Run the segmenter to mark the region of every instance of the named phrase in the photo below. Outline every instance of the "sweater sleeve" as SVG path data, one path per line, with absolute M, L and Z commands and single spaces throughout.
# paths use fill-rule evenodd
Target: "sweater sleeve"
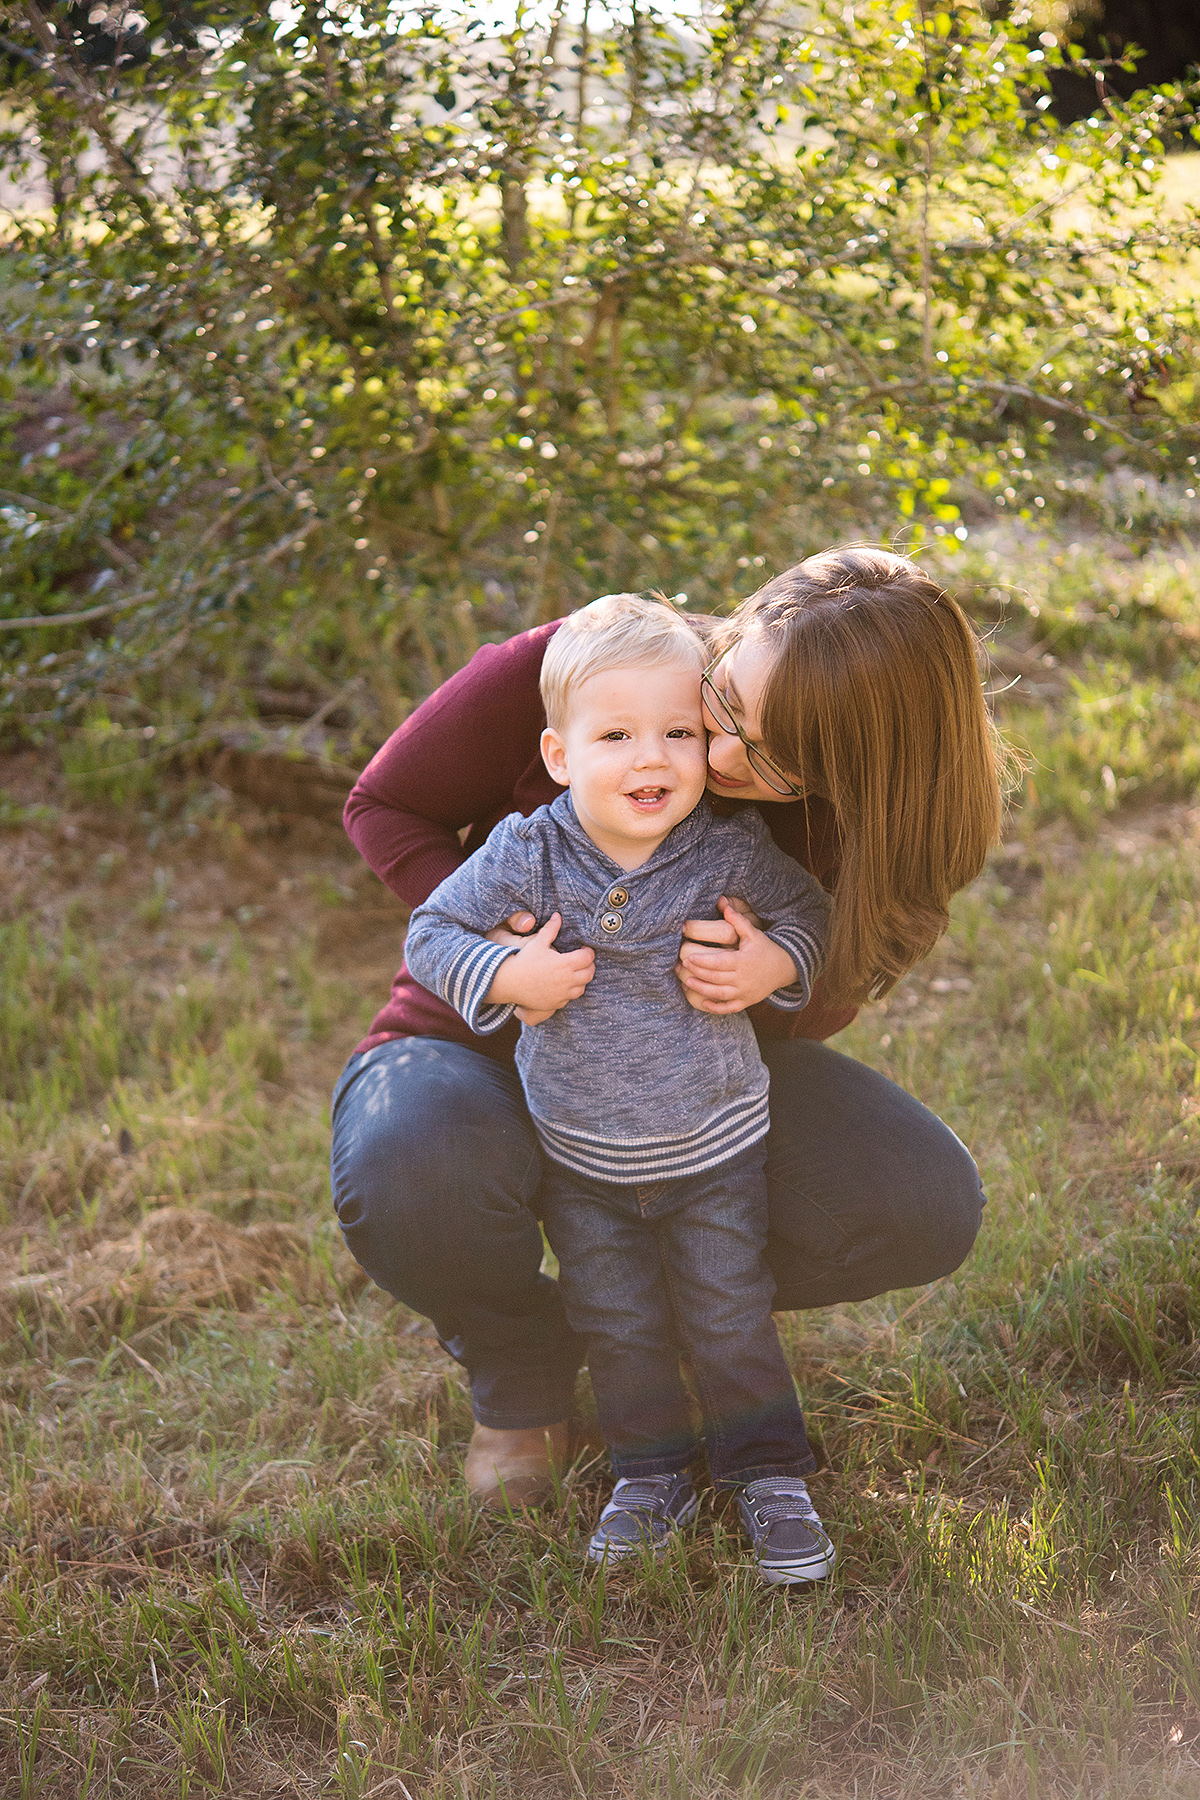
M 467 826 L 509 813 L 521 778 L 536 755 L 544 719 L 538 686 L 541 661 L 555 623 L 523 633 L 501 645 L 484 645 L 466 666 L 425 700 L 387 741 L 359 777 L 345 805 L 344 826 L 362 857 L 386 885 L 409 905 L 416 905 L 465 860 L 459 833 Z
M 797 970 L 797 981 L 769 996 L 769 1004 L 784 1011 L 799 1011 L 808 1005 L 827 943 L 831 905 L 829 897 L 814 876 L 778 848 L 760 820 L 748 827 L 753 833 L 745 879 L 745 898 L 764 922 L 765 934 L 789 954 Z
M 485 998 L 500 965 L 517 947 L 495 945 L 482 934 L 520 906 L 531 905 L 540 913 L 539 884 L 521 814 L 513 814 L 495 827 L 486 844 L 437 886 L 426 902 L 412 913 L 405 944 L 406 964 L 414 977 L 458 1012 L 475 1034 L 488 1035 L 500 1029 L 514 1014 L 515 1006 L 490 1004 Z

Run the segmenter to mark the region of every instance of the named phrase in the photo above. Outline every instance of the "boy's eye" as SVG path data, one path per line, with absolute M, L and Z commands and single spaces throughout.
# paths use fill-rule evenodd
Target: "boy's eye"
M 697 735 L 695 731 L 690 728 L 684 727 L 674 728 L 667 733 L 668 738 L 693 738 Z
M 618 728 L 603 734 L 602 741 L 620 741 L 627 737 L 628 733 Z

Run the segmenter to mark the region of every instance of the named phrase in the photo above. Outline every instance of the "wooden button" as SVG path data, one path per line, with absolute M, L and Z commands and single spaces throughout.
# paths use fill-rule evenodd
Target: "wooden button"
M 619 908 L 626 905 L 629 897 L 627 891 L 620 887 L 615 887 L 608 896 L 609 905 L 614 908 Z
M 605 933 L 615 933 L 620 931 L 623 922 L 619 912 L 607 912 L 601 916 L 600 924 Z

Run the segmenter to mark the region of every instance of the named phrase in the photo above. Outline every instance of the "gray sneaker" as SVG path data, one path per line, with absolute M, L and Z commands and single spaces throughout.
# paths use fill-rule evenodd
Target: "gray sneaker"
M 587 1548 L 588 1561 L 611 1563 L 637 1555 L 647 1546 L 656 1554 L 664 1554 L 671 1536 L 695 1520 L 699 1505 L 689 1473 L 618 1480 Z
M 738 1509 L 743 1527 L 751 1541 L 757 1569 L 764 1581 L 771 1584 L 797 1584 L 817 1581 L 831 1574 L 837 1555 L 814 1507 L 804 1481 L 795 1477 L 764 1477 L 749 1483 L 738 1493 Z

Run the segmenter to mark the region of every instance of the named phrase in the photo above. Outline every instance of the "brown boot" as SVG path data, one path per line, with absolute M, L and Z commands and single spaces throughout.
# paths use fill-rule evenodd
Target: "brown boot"
M 554 1471 L 564 1468 L 568 1454 L 568 1427 L 565 1421 L 548 1426 L 516 1430 L 498 1430 L 476 1423 L 463 1470 L 469 1494 L 489 1510 L 540 1506 L 554 1494 Z

